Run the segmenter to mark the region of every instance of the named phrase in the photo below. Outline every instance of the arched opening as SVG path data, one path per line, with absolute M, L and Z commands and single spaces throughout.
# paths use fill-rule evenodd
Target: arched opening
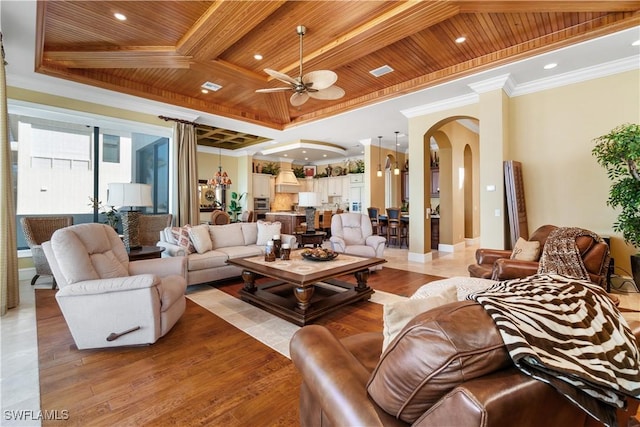
M 425 167 L 429 164 L 429 171 L 425 171 L 425 187 L 430 189 L 430 204 L 426 204 L 434 214 L 429 222 L 429 232 L 426 237 L 432 239 L 431 248 L 449 252 L 464 248 L 465 240 L 477 237 L 479 221 L 478 216 L 479 185 L 478 172 L 474 165 L 478 164 L 477 156 L 479 140 L 478 121 L 471 117 L 458 117 L 445 118 L 433 126 L 423 136 L 424 145 Z M 433 240 L 437 238 L 437 245 Z

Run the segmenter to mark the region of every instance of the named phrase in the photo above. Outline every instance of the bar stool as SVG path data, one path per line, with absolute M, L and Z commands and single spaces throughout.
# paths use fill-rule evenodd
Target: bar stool
M 392 242 L 396 242 L 394 246 L 401 246 L 401 230 L 402 226 L 400 218 L 400 208 L 387 208 L 387 245 L 391 247 Z
M 375 235 L 379 235 L 381 234 L 379 218 L 378 219 L 379 213 L 379 209 L 376 207 L 371 207 L 367 208 L 368 212 L 368 214 L 372 227 L 373 231 Z

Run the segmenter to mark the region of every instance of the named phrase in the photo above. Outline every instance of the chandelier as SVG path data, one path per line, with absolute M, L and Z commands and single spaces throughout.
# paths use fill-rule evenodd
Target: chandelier
M 232 182 L 227 173 L 227 172 L 222 170 L 221 159 L 221 148 L 219 154 L 219 163 L 218 170 L 213 178 L 208 180 L 207 183 L 209 185 L 214 186 L 217 188 L 228 189 L 232 184 Z

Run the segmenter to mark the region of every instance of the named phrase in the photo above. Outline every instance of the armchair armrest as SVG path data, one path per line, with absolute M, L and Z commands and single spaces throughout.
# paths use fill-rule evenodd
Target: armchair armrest
M 90 295 L 103 294 L 113 292 L 120 292 L 148 288 L 159 285 L 161 283 L 158 276 L 151 274 L 141 274 L 141 275 L 121 277 L 105 279 L 90 280 L 74 283 L 63 287 L 57 292 L 56 297 Z
M 506 280 L 526 277 L 537 274 L 539 263 L 535 261 L 527 261 L 507 259 L 499 259 L 493 264 L 492 279 L 495 280 Z
M 178 275 L 186 279 L 187 275 L 187 261 L 185 256 L 174 256 L 162 258 L 152 259 L 129 262 L 129 275 L 154 274 L 160 277 L 165 277 L 171 275 Z
M 290 352 L 292 361 L 300 373 L 306 386 L 323 411 L 323 415 L 328 417 L 332 425 L 375 426 L 390 425 L 386 422 L 393 423 L 394 419 L 379 408 L 369 397 L 366 392 L 366 384 L 370 374 L 355 357 L 326 328 L 316 325 L 307 325 L 295 333 L 290 343 Z
M 368 246 L 373 247 L 377 254 L 378 252 L 378 247 L 381 245 L 385 245 L 386 243 L 386 238 L 382 236 L 377 235 L 373 235 L 368 237 L 365 239 L 365 244 Z
M 346 243 L 342 238 L 335 236 L 330 236 L 330 241 L 332 248 L 334 251 L 344 253 L 346 249 Z
M 510 258 L 512 252 L 511 250 L 489 249 L 479 248 L 481 249 L 476 250 L 475 257 L 478 264 L 487 264 L 492 265 L 499 259 Z
M 285 234 L 281 234 L 281 242 L 284 243 L 289 244 L 292 249 L 297 247 L 297 240 L 295 236 L 293 235 Z
M 156 246 L 160 247 L 164 247 L 165 249 L 162 254 L 163 257 L 180 256 L 186 256 L 187 254 L 185 248 L 165 241 L 157 241 Z

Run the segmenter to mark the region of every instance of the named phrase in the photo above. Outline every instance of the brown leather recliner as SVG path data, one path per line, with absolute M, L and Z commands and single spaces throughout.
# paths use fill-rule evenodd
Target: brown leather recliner
M 374 399 L 370 386 L 380 371 L 383 337 L 382 333 L 363 333 L 339 340 L 324 326 L 308 325 L 296 332 L 290 343 L 291 358 L 302 377 L 300 397 L 300 426 L 426 426 L 539 427 L 569 427 L 602 426 L 550 386 L 523 374 L 513 365 L 507 355 L 482 354 L 473 362 L 464 355 L 453 358 L 455 366 L 444 381 L 462 373 L 462 379 L 427 409 L 413 414 L 412 422 L 405 421 L 384 409 L 378 402 L 382 399 L 397 403 L 404 412 L 406 407 L 420 405 L 416 400 L 425 394 L 415 393 L 407 384 L 421 383 L 421 377 L 416 381 L 413 371 L 424 370 L 423 366 L 450 357 L 445 348 L 448 341 L 466 341 L 470 349 L 489 344 L 498 332 L 489 316 L 473 316 L 479 312 L 472 301 L 461 301 L 434 310 L 457 310 L 463 305 L 468 312 L 440 335 L 445 337 L 440 341 L 437 333 L 429 334 L 422 330 L 409 339 L 413 346 L 418 348 L 414 357 L 403 353 L 392 366 L 387 366 L 386 377 L 379 383 L 378 394 Z M 618 410 L 619 426 L 626 426 L 630 417 L 636 414 L 638 401 L 629 399 L 626 411 Z M 496 369 L 478 368 L 478 360 L 506 358 L 508 362 L 499 365 Z M 636 339 L 640 339 L 640 322 L 635 322 L 631 327 Z M 433 387 L 442 389 L 443 377 L 433 381 L 431 377 L 426 383 L 433 382 Z M 423 317 L 424 313 L 411 320 L 413 325 Z M 409 397 L 404 401 L 398 398 L 403 392 Z M 388 358 L 388 348 L 382 358 Z
M 512 251 L 507 250 L 479 248 L 475 255 L 477 263 L 467 266 L 471 277 L 477 277 L 495 280 L 506 280 L 527 277 L 538 273 L 539 261 L 527 261 L 511 259 Z M 605 287 L 607 278 L 608 267 L 607 262 L 609 255 L 609 246 L 603 242 L 597 242 L 589 236 L 581 236 L 576 239 L 576 243 L 591 281 Z M 559 227 L 551 225 L 543 225 L 534 231 L 528 241 L 540 241 L 540 255 L 550 233 Z

